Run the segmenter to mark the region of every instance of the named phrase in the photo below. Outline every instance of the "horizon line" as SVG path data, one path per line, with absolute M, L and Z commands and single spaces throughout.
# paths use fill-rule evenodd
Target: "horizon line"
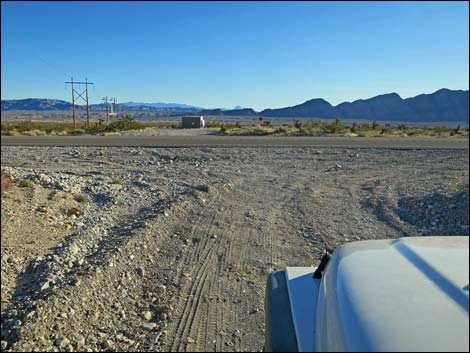
M 433 92 L 429 93 L 421 93 L 417 95 L 408 97 L 403 97 L 399 94 L 397 92 L 393 92 L 378 94 L 368 98 L 361 98 L 351 101 L 344 101 L 335 105 L 331 104 L 330 102 L 323 98 L 319 97 L 308 99 L 306 101 L 292 105 L 280 108 L 265 108 L 258 111 L 260 112 L 264 110 L 271 109 L 279 109 L 288 108 L 303 104 L 310 101 L 315 100 L 322 100 L 330 104 L 331 106 L 336 107 L 344 103 L 354 103 L 354 102 L 366 100 L 382 96 L 397 94 L 401 99 L 405 99 L 414 98 L 423 95 L 431 95 L 443 90 L 456 91 L 461 91 L 468 92 L 470 89 L 452 89 L 443 87 Z M 197 108 L 201 108 L 205 110 L 217 110 L 215 109 L 227 110 L 227 108 L 220 107 L 214 108 L 203 107 L 196 105 L 185 103 L 169 103 L 160 101 L 158 102 L 142 103 L 141 106 L 145 106 L 145 104 L 166 104 L 185 105 L 191 107 Z M 5 99 L 1 98 L 0 101 L 8 101 L 25 100 L 32 99 L 55 100 L 65 102 L 72 104 L 69 100 L 65 100 L 53 98 L 31 98 L 21 98 Z M 140 103 L 130 100 L 122 103 L 118 103 L 116 104 L 136 103 Z M 259 112 L 253 108 L 249 107 L 238 108 L 241 109 L 252 109 Z M 89 105 L 99 105 L 105 103 L 92 103 Z M 77 106 L 83 106 L 80 104 L 74 104 Z M 228 110 L 235 110 L 235 108 L 231 108 L 233 109 Z M 241 106 L 238 103 L 237 106 Z

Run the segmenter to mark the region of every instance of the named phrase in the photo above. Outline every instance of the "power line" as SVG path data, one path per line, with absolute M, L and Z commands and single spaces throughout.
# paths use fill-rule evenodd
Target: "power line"
M 83 82 L 77 81 L 73 81 L 73 77 L 72 76 L 71 81 L 65 82 L 65 84 L 71 84 L 72 92 L 72 107 L 73 123 L 74 129 L 76 128 L 75 107 L 75 100 L 76 98 L 80 98 L 86 102 L 86 126 L 89 127 L 90 121 L 89 102 L 88 89 L 88 85 L 92 85 L 95 83 L 88 82 L 87 79 Z M 85 85 L 85 89 L 84 91 L 80 93 L 74 88 L 74 84 L 78 84 L 79 85 L 83 84 Z M 85 97 L 83 97 L 84 92 L 85 93 Z

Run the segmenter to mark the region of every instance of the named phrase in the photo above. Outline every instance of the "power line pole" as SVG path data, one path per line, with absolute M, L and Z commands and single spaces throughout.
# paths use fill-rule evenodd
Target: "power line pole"
M 75 110 L 75 102 L 73 82 L 73 78 L 71 78 L 72 96 L 72 104 L 73 122 L 73 128 L 76 129 L 76 125 Z
M 88 128 L 90 123 L 89 119 L 90 121 L 89 109 L 88 92 L 88 86 L 87 77 L 85 82 L 86 88 L 86 103 L 87 119 L 87 126 Z
M 85 82 L 83 82 L 73 81 L 73 77 L 70 82 L 64 82 L 67 84 L 71 84 L 72 86 L 72 106 L 73 118 L 74 128 L 76 127 L 75 112 L 75 99 L 81 98 L 82 100 L 86 102 L 86 109 L 87 113 L 86 122 L 87 127 L 89 127 L 90 114 L 89 113 L 88 91 L 88 85 L 95 84 L 87 81 L 87 78 Z M 80 84 L 84 84 L 85 85 L 85 89 L 83 92 L 79 93 L 74 87 L 74 83 L 80 85 Z M 82 97 L 84 93 L 86 93 L 86 97 Z
M 106 106 L 106 120 L 107 124 L 109 124 L 109 120 L 108 107 L 108 97 L 106 96 L 105 98 L 106 102 L 105 100 L 106 104 L 105 102 Z

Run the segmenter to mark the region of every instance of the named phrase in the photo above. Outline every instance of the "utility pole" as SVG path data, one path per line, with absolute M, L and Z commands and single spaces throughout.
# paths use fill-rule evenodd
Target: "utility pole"
M 116 103 L 116 99 L 114 96 L 114 108 L 115 116 L 115 120 L 117 120 L 117 110 Z
M 95 84 L 90 82 L 89 81 L 88 83 L 87 78 L 85 82 L 74 82 L 72 77 L 72 79 L 68 82 L 64 82 L 67 84 L 71 84 L 72 86 L 72 106 L 73 120 L 74 128 L 76 127 L 75 110 L 75 100 L 76 98 L 80 98 L 86 102 L 86 109 L 87 113 L 86 122 L 87 127 L 89 127 L 90 114 L 89 113 L 88 91 L 88 85 Z M 80 84 L 84 84 L 85 85 L 85 89 L 83 92 L 79 93 L 74 87 L 74 83 L 80 85 Z M 84 93 L 86 93 L 86 97 L 82 97 Z
M 76 125 L 75 110 L 75 102 L 73 82 L 73 78 L 71 78 L 72 96 L 72 105 L 73 123 L 73 128 L 76 129 Z
M 107 124 L 109 124 L 109 120 L 108 109 L 108 98 L 106 95 L 105 99 L 106 111 L 106 120 Z
M 87 119 L 87 127 L 89 127 L 90 121 L 89 123 L 90 118 L 89 111 L 89 107 L 88 92 L 88 88 L 87 88 L 88 86 L 87 77 L 85 82 L 86 88 L 86 103 Z

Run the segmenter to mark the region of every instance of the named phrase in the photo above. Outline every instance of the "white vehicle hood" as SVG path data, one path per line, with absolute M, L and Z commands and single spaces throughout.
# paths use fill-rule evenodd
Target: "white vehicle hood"
M 469 351 L 469 244 L 468 237 L 416 237 L 377 241 L 362 241 L 348 244 L 336 249 L 325 271 L 318 297 L 314 339 L 315 351 Z

